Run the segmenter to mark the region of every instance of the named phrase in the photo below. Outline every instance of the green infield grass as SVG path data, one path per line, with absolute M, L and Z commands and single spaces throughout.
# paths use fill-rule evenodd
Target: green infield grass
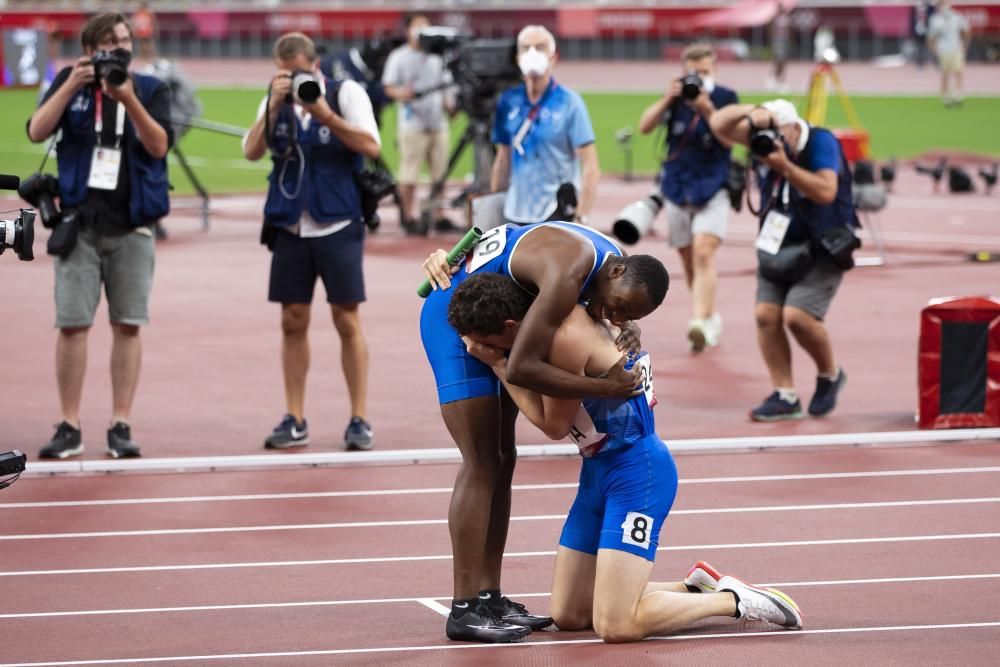
M 1000 156 L 1000 133 L 994 126 L 1000 116 L 1000 97 L 969 97 L 961 109 L 946 110 L 936 97 L 891 97 L 857 96 L 850 98 L 865 129 L 871 134 L 871 148 L 875 160 L 912 157 L 934 150 L 957 151 Z M 211 193 L 253 192 L 265 190 L 270 161 L 266 159 L 252 164 L 242 158 L 239 138 L 193 128 L 179 143 L 198 176 Z M 595 130 L 603 174 L 621 174 L 625 166 L 624 153 L 615 138 L 620 128 L 635 127 L 642 110 L 655 99 L 655 95 L 626 93 L 592 93 L 584 95 Z M 45 148 L 29 143 L 24 128 L 36 100 L 34 91 L 5 91 L 0 94 L 4 111 L 0 119 L 0 172 L 24 177 L 36 171 Z M 247 128 L 252 121 L 263 92 L 244 88 L 207 88 L 199 91 L 206 119 Z M 662 149 L 662 133 L 632 138 L 633 168 L 637 174 L 653 174 L 658 166 Z M 384 156 L 391 167 L 397 164 L 394 109 L 385 113 L 382 131 Z M 826 127 L 845 127 L 848 121 L 836 97 L 831 96 Z M 171 179 L 176 194 L 192 193 L 191 185 L 171 156 Z M 452 174 L 453 179 L 467 178 L 471 163 L 469 148 Z M 464 115 L 457 116 L 452 125 L 453 146 L 466 128 Z M 789 96 L 803 110 L 804 97 Z M 763 101 L 763 96 L 746 97 L 749 102 Z M 45 169 L 54 170 L 53 159 Z

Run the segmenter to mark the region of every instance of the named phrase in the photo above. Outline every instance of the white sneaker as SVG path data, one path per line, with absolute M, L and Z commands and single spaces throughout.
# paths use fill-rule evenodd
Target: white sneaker
M 740 618 L 755 621 L 762 621 L 793 630 L 802 629 L 802 617 L 796 604 L 786 595 L 776 589 L 766 589 L 753 586 L 731 576 L 724 576 L 718 581 L 717 592 L 730 591 L 737 597 L 737 610 Z
M 703 326 L 706 336 L 706 344 L 713 347 L 717 345 L 723 329 L 723 325 L 721 315 L 716 312 L 710 318 L 703 320 L 704 324 Z
M 693 319 L 689 323 L 687 336 L 691 352 L 696 353 L 702 352 L 708 343 L 707 325 L 707 320 Z
M 692 593 L 710 593 L 715 592 L 718 582 L 723 576 L 711 565 L 704 561 L 700 561 L 693 565 L 683 582 Z

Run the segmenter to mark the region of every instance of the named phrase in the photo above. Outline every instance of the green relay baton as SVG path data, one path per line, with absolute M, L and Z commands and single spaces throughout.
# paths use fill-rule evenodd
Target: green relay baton
M 447 261 L 449 266 L 453 266 L 462 260 L 466 254 L 479 240 L 483 233 L 480 229 L 473 227 L 466 234 L 447 254 Z M 417 289 L 417 293 L 421 298 L 425 298 L 431 293 L 432 289 L 429 279 L 425 279 Z

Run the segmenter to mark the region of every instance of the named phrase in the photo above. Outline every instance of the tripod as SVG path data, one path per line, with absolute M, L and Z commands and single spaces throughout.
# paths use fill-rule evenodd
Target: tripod
M 490 192 L 490 178 L 495 152 L 490 136 L 492 112 L 487 114 L 476 113 L 468 115 L 468 124 L 462 136 L 451 152 L 445 173 L 437 181 L 433 182 L 430 194 L 421 207 L 420 230 L 425 233 L 431 227 L 433 209 L 443 193 L 448 178 L 467 147 L 471 144 L 473 148 L 473 183 L 451 202 L 452 207 L 462 206 L 471 194 Z
M 812 125 L 823 125 L 826 117 L 829 93 L 828 88 L 828 82 L 832 83 L 839 102 L 847 117 L 853 132 L 853 137 L 857 143 L 857 148 L 860 154 L 857 158 L 848 155 L 849 160 L 867 157 L 869 153 L 868 134 L 864 130 L 849 98 L 844 90 L 839 76 L 832 63 L 822 62 L 816 65 L 811 75 L 806 106 L 805 120 Z M 843 141 L 844 136 L 838 136 Z

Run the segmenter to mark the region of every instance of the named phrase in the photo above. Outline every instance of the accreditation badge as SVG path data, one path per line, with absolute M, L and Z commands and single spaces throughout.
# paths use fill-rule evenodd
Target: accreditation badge
M 121 148 L 105 147 L 98 145 L 94 149 L 89 178 L 88 187 L 103 190 L 114 191 L 117 187 L 122 157 L 122 152 Z
M 776 210 L 771 210 L 766 216 L 755 244 L 757 248 L 771 255 L 776 255 L 781 247 L 784 238 L 787 232 L 790 221 L 789 216 Z

